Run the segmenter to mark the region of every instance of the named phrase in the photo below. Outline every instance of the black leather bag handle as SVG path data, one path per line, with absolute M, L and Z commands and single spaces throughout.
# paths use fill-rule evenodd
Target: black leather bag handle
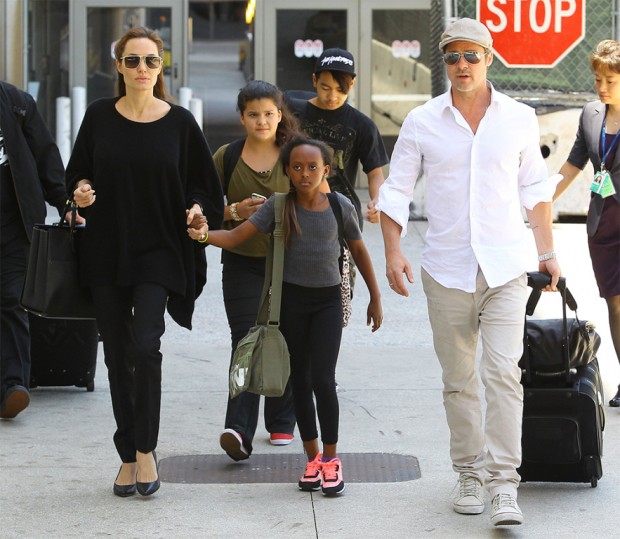
M 562 307 L 562 326 L 563 330 L 562 341 L 562 353 L 565 365 L 566 382 L 569 383 L 571 378 L 569 354 L 568 348 L 569 346 L 567 320 L 566 312 L 567 306 L 574 312 L 576 317 L 577 303 L 566 285 L 566 278 L 560 277 L 557 287 L 561 295 Z M 533 314 L 541 295 L 541 290 L 551 283 L 551 276 L 545 273 L 539 272 L 528 272 L 528 284 L 532 289 L 531 293 L 526 306 L 526 316 L 530 316 Z M 527 330 L 525 330 L 524 337 L 525 377 L 529 384 L 531 377 L 529 355 L 529 349 L 527 339 Z

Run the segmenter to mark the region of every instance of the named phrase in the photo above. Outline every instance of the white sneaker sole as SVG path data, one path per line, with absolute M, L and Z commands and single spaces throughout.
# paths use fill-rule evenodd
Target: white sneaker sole
M 464 506 L 453 504 L 453 509 L 456 513 L 463 514 L 475 515 L 483 513 L 485 508 L 484 504 L 480 505 Z
M 220 446 L 227 454 L 231 458 L 236 461 L 244 460 L 250 458 L 242 443 L 238 434 L 230 429 L 226 429 L 220 436 Z
M 502 513 L 491 517 L 491 521 L 494 526 L 521 525 L 523 521 L 523 515 L 516 513 Z
M 270 444 L 276 446 L 284 446 L 289 445 L 292 443 L 293 439 L 280 439 L 272 440 L 270 437 Z

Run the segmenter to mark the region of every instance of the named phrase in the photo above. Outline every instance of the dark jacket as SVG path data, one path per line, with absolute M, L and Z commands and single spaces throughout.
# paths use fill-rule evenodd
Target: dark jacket
M 10 84 L 0 81 L 0 124 L 4 138 L 20 212 L 27 236 L 31 240 L 33 224 L 45 222 L 47 211 L 45 201 L 57 208 L 60 215 L 65 204 L 67 197 L 64 178 L 64 168 L 59 151 L 40 113 L 32 96 Z
M 605 105 L 598 100 L 587 104 L 583 109 L 580 117 L 578 130 L 575 142 L 567 160 L 576 167 L 583 169 L 590 159 L 595 170 L 600 170 L 601 164 L 601 158 L 599 154 L 602 126 L 606 111 Z M 587 233 L 591 238 L 596 233 L 604 205 L 604 199 L 600 196 L 592 193 L 587 219 Z M 615 155 L 612 167 L 609 171 L 616 193 L 613 197 L 620 205 L 620 149 Z

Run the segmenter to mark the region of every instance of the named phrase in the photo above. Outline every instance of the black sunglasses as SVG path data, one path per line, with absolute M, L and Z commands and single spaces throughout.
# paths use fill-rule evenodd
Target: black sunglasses
M 459 62 L 461 57 L 464 57 L 466 61 L 470 64 L 478 64 L 487 53 L 487 52 L 468 51 L 466 52 L 448 52 L 443 54 L 443 61 L 448 65 L 454 65 Z
M 126 68 L 134 69 L 138 67 L 143 58 L 146 66 L 151 69 L 156 69 L 161 66 L 162 58 L 158 56 L 148 55 L 141 56 L 139 55 L 130 55 L 119 58 L 119 60 L 123 61 Z

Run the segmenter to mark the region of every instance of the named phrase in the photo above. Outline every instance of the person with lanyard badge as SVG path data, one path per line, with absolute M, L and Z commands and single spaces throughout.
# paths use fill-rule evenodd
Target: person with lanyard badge
M 607 302 L 612 343 L 620 363 L 620 154 L 618 150 L 620 143 L 620 42 L 613 40 L 601 41 L 590 56 L 590 64 L 594 74 L 596 91 L 600 99 L 586 104 L 581 114 L 576 138 L 567 160 L 559 171 L 565 178 L 557 185 L 554 200 L 560 197 L 590 160 L 596 171 L 590 187 L 591 195 L 586 225 L 591 260 L 600 295 Z M 620 384 L 617 393 L 608 403 L 613 407 L 620 407 Z

